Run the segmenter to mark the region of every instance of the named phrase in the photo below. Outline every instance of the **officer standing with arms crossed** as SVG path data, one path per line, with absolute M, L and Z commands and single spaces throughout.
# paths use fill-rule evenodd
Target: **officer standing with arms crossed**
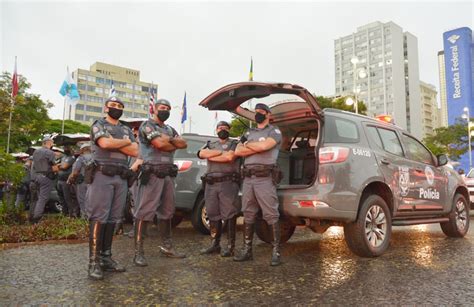
M 138 156 L 138 146 L 134 141 L 134 137 L 130 128 L 118 121 L 123 114 L 124 104 L 118 97 L 109 97 L 105 103 L 104 110 L 107 116 L 94 122 L 91 128 L 92 156 L 94 162 L 86 167 L 85 182 L 90 183 L 88 197 L 86 204 L 86 210 L 89 221 L 89 243 L 90 255 L 88 275 L 91 279 L 103 279 L 103 271 L 122 272 L 126 269 L 112 259 L 111 248 L 115 224 L 121 220 L 128 190 L 127 180 L 131 173 L 127 166 L 128 156 Z
M 139 176 L 138 206 L 134 211 L 135 221 L 135 256 L 133 261 L 136 266 L 147 266 L 143 245 L 144 237 L 148 223 L 153 221 L 155 214 L 158 218 L 158 227 L 162 242 L 160 252 L 166 256 L 176 258 L 182 258 L 186 256 L 175 251 L 172 245 L 171 234 L 171 220 L 175 211 L 175 190 L 173 178 L 177 176 L 177 167 L 173 163 L 174 150 L 186 148 L 187 144 L 171 126 L 164 124 L 170 114 L 171 105 L 169 101 L 164 99 L 159 99 L 155 102 L 153 118 L 142 123 L 139 130 L 139 136 L 140 158 L 143 162 Z
M 37 199 L 30 209 L 30 222 L 37 224 L 43 215 L 45 206 L 49 198 L 49 196 L 54 184 L 55 174 L 58 170 L 58 165 L 54 165 L 56 157 L 54 153 L 51 149 L 53 145 L 53 140 L 49 137 L 44 137 L 42 143 L 42 147 L 36 150 L 33 154 L 32 179 L 34 187 L 36 190 Z
M 201 254 L 209 254 L 221 252 L 221 257 L 229 257 L 234 255 L 235 241 L 235 232 L 236 220 L 239 209 L 237 204 L 238 198 L 240 176 L 239 169 L 239 160 L 237 160 L 234 152 L 238 142 L 229 139 L 230 124 L 224 121 L 217 122 L 216 130 L 219 140 L 212 142 L 208 141 L 205 147 L 198 152 L 198 157 L 202 159 L 207 159 L 207 172 L 203 179 L 205 183 L 205 201 L 206 211 L 210 221 L 210 225 L 211 245 L 207 248 L 201 250 Z M 227 222 L 228 237 L 227 248 L 221 251 L 220 240 L 222 232 L 222 221 Z
M 242 192 L 242 209 L 244 216 L 244 246 L 241 254 L 234 257 L 234 261 L 245 261 L 253 259 L 252 250 L 252 244 L 255 227 L 255 221 L 259 211 L 261 209 L 263 218 L 271 228 L 273 249 L 272 251 L 271 266 L 275 266 L 281 264 L 280 257 L 280 240 L 279 205 L 276 190 L 276 185 L 281 177 L 279 170 L 276 165 L 282 137 L 279 129 L 269 124 L 270 120 L 271 112 L 270 108 L 266 104 L 258 103 L 255 108 L 255 120 L 257 123 L 257 128 L 250 129 L 245 133 L 237 147 L 235 152 L 236 156 L 245 157 L 243 172 L 244 178 Z

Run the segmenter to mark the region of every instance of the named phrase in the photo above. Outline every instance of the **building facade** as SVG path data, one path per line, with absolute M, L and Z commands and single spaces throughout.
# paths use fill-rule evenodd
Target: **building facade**
M 104 103 L 110 95 L 110 91 L 113 83 L 115 90 L 115 95 L 119 97 L 125 104 L 124 117 L 143 118 L 148 116 L 150 94 L 152 90 L 156 97 L 158 85 L 146 82 L 140 80 L 140 71 L 133 69 L 97 62 L 90 66 L 90 70 L 78 69 L 73 72 L 73 78 L 77 84 L 80 97 L 80 100 L 73 104 L 69 102 L 66 108 L 66 118 L 78 121 L 86 124 L 90 124 L 97 119 L 103 117 L 103 109 Z
M 436 86 L 424 82 L 420 82 L 421 106 L 421 118 L 423 133 L 422 138 L 434 135 L 434 130 L 438 128 L 440 122 L 439 118 L 441 113 L 438 107 Z
M 336 95 L 345 96 L 357 93 L 359 101 L 363 101 L 367 107 L 369 116 L 388 114 L 394 118 L 396 124 L 408 130 L 416 137 L 423 137 L 423 128 L 420 120 L 421 110 L 420 85 L 418 63 L 418 52 L 417 37 L 407 32 L 403 32 L 402 28 L 393 22 L 382 23 L 375 22 L 370 24 L 359 27 L 356 32 L 339 38 L 335 40 L 335 81 Z M 357 58 L 357 63 L 350 62 L 353 58 Z
M 448 127 L 448 111 L 447 106 L 446 85 L 445 62 L 444 55 L 444 51 L 439 51 L 438 54 L 439 81 L 439 90 L 440 104 L 440 108 L 439 127 Z

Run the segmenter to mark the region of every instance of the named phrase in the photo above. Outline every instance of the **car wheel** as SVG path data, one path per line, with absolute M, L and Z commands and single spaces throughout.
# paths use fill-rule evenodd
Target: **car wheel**
M 59 213 L 63 212 L 63 205 L 58 201 L 51 201 L 49 202 L 48 203 L 48 207 L 51 211 L 55 213 Z
M 266 221 L 262 219 L 258 219 L 256 222 L 256 233 L 259 239 L 267 243 L 272 243 L 272 235 L 270 226 L 266 222 Z M 294 232 L 296 228 L 296 226 L 285 219 L 280 219 L 280 243 L 286 243 L 290 239 Z
M 197 200 L 193 211 L 191 215 L 191 220 L 192 224 L 195 229 L 203 234 L 207 234 L 206 235 L 210 234 L 209 228 L 210 228 L 209 224 L 209 220 L 206 211 L 205 205 L 205 201 L 203 195 L 200 195 Z
M 371 195 L 363 201 L 356 221 L 354 222 L 345 224 L 344 231 L 345 240 L 350 250 L 356 254 L 363 257 L 376 257 L 382 255 L 388 248 L 392 230 L 391 217 L 390 212 L 386 203 L 379 195 Z
M 464 237 L 469 229 L 470 221 L 469 212 L 469 208 L 468 203 L 463 195 L 457 193 L 454 198 L 453 207 L 451 212 L 448 217 L 449 217 L 449 222 L 440 223 L 442 231 L 444 232 L 444 234 L 450 237 Z

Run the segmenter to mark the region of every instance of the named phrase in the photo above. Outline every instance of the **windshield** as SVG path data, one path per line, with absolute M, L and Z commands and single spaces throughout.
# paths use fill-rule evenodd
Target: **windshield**
M 474 169 L 469 170 L 471 171 L 466 175 L 466 178 L 474 178 Z
M 183 149 L 176 150 L 174 157 L 176 159 L 182 159 L 197 158 L 197 152 L 205 145 L 206 141 L 188 140 L 187 141 L 187 148 Z

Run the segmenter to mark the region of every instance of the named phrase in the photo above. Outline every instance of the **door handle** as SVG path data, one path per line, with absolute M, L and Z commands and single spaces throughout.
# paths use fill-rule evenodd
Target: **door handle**
M 381 163 L 386 164 L 384 165 L 389 165 L 390 163 L 391 162 L 387 159 L 383 158 L 382 160 L 381 158 Z
M 415 168 L 415 171 L 419 173 L 422 173 L 423 171 L 423 170 L 419 168 Z

